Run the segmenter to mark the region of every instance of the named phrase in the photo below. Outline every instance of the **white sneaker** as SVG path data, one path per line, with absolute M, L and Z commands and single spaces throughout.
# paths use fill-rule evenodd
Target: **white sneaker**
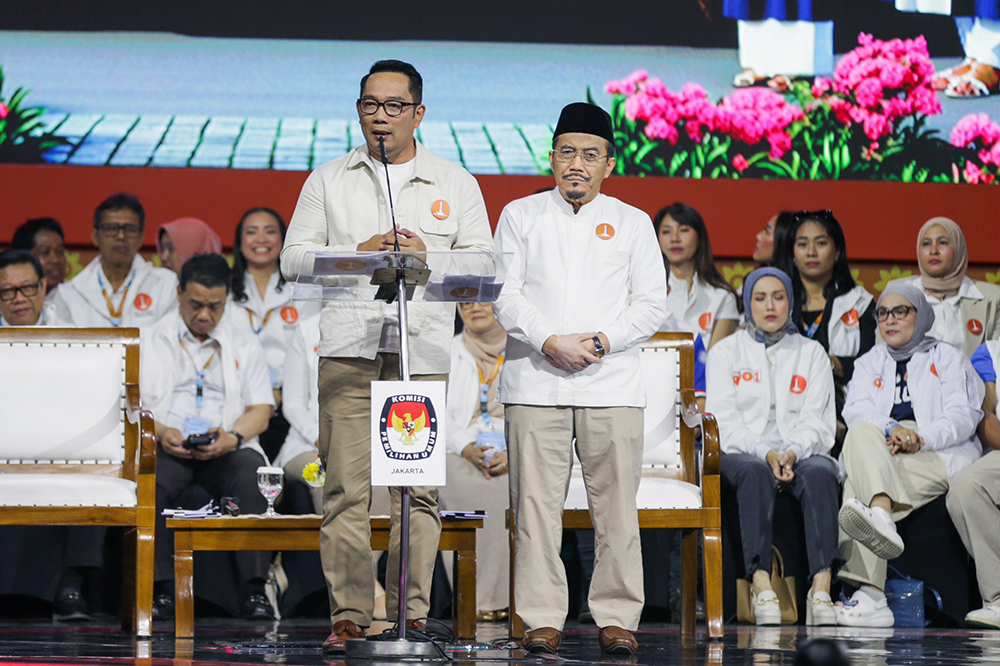
M 779 601 L 775 592 L 771 591 L 765 591 L 758 596 L 755 592 L 751 594 L 754 607 L 756 625 L 760 626 L 781 625 L 781 611 Z
M 883 593 L 880 600 L 874 600 L 866 593 L 859 590 L 847 601 L 835 605 L 837 624 L 841 626 L 876 628 L 889 628 L 894 626 L 894 615 L 888 606 L 886 597 Z
M 839 524 L 846 534 L 869 549 L 877 556 L 886 560 L 896 559 L 904 552 L 904 544 L 891 517 L 886 518 L 886 514 L 881 511 L 874 511 L 855 498 L 849 498 L 844 503 L 839 513 Z
M 967 627 L 971 627 L 995 629 L 1000 629 L 1000 601 L 995 603 L 986 605 L 980 609 L 974 610 L 968 613 L 965 618 L 965 623 Z
M 806 600 L 806 626 L 836 626 L 838 623 L 836 611 L 829 593 L 823 592 L 817 592 L 813 595 L 807 595 Z

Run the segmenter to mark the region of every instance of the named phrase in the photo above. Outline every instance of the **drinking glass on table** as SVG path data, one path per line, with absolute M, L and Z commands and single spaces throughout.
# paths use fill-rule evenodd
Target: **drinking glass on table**
M 283 486 L 284 469 L 276 467 L 262 467 L 257 468 L 258 489 L 268 503 L 268 507 L 264 517 L 278 517 L 279 515 L 274 510 L 273 505 L 275 500 L 282 490 Z

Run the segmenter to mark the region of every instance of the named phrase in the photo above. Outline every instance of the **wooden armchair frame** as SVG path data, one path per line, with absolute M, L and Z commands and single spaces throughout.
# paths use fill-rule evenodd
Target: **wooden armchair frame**
M 680 354 L 679 396 L 680 400 L 680 469 L 644 470 L 644 475 L 674 478 L 701 487 L 702 508 L 682 509 L 638 509 L 639 529 L 682 529 L 681 559 L 682 567 L 681 634 L 694 634 L 696 621 L 697 539 L 700 531 L 703 541 L 704 587 L 707 631 L 711 638 L 723 637 L 721 516 L 720 497 L 720 443 L 717 423 L 712 415 L 699 411 L 694 394 L 694 346 L 692 334 L 682 333 L 658 333 L 648 341 L 657 347 L 676 348 Z M 510 595 L 511 603 L 509 625 L 511 636 L 520 638 L 524 633 L 524 627 L 514 605 L 514 562 L 515 542 L 512 516 L 508 509 L 508 521 L 511 569 L 510 580 Z M 588 510 L 564 510 L 563 529 L 594 529 Z M 701 427 L 703 443 L 700 480 L 695 445 L 695 430 Z
M 139 330 L 134 328 L 110 329 L 32 328 L 1 327 L 0 345 L 37 344 L 110 344 L 123 346 L 125 361 L 125 453 L 122 464 L 65 464 L 56 462 L 0 463 L 0 473 L 89 474 L 122 478 L 136 483 L 137 505 L 133 507 L 86 507 L 4 506 L 0 512 L 0 525 L 48 525 L 52 526 L 87 525 L 125 526 L 126 531 L 123 578 L 122 628 L 147 638 L 152 634 L 156 442 L 152 415 L 142 409 L 139 390 Z M 59 406 L 53 405 L 53 414 L 58 418 Z

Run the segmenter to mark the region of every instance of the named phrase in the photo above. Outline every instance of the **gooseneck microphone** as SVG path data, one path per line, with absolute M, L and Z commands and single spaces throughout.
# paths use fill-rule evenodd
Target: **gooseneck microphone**
M 393 235 L 393 244 L 395 255 L 388 266 L 397 268 L 397 279 L 401 284 L 405 284 L 404 277 L 404 259 L 398 254 L 401 250 L 399 246 L 397 228 L 394 213 L 394 208 L 391 190 L 391 185 L 388 167 L 388 161 L 386 149 L 384 143 L 384 137 L 377 136 L 380 148 L 381 161 L 385 170 L 387 195 L 389 200 L 390 213 Z M 376 300 L 382 300 L 391 304 L 398 296 L 397 284 L 388 283 L 380 285 L 375 297 Z

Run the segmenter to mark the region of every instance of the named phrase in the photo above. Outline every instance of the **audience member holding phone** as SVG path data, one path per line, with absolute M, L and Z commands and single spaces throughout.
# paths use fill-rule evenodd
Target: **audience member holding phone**
M 154 617 L 168 617 L 172 614 L 173 544 L 172 534 L 166 530 L 162 509 L 172 507 L 188 485 L 197 484 L 216 497 L 228 496 L 239 497 L 243 513 L 262 513 L 267 505 L 257 489 L 256 469 L 267 462 L 257 443 L 257 437 L 267 427 L 274 405 L 267 365 L 261 344 L 252 336 L 235 342 L 227 327 L 217 327 L 225 311 L 232 271 L 220 255 L 208 254 L 193 257 L 182 266 L 177 296 L 179 315 L 165 317 L 159 325 L 143 332 L 140 383 L 144 403 L 153 413 L 158 444 L 157 465 L 157 528 L 155 571 Z M 264 583 L 270 561 L 269 552 L 241 552 L 234 555 L 242 589 L 241 615 L 246 618 L 270 618 L 273 614 L 264 594 Z

